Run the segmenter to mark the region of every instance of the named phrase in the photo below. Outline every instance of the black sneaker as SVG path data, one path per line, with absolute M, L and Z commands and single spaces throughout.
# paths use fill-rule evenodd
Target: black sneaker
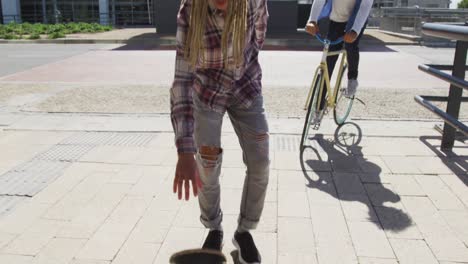
M 204 243 L 202 248 L 205 249 L 209 249 L 218 251 L 222 251 L 223 243 L 223 231 L 217 230 L 213 230 L 211 231 L 210 231 Z
M 251 235 L 249 232 L 244 232 L 240 233 L 236 231 L 234 235 L 233 242 L 234 246 L 236 247 L 239 252 L 239 262 L 242 264 L 261 264 L 261 257 L 259 252 L 255 245 L 255 244 Z

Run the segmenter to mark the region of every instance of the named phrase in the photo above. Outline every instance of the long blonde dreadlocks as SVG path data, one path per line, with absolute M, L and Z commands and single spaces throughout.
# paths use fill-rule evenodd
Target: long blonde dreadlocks
M 250 0 L 229 0 L 227 13 L 222 34 L 221 45 L 225 66 L 229 67 L 228 53 L 229 43 L 232 40 L 233 56 L 233 61 L 235 66 L 239 66 L 242 65 L 244 61 L 243 54 L 245 46 L 245 41 L 247 25 L 248 4 L 246 3 Z M 208 16 L 208 12 L 209 0 L 193 0 L 190 16 L 190 24 L 185 45 L 185 57 L 194 68 L 197 62 L 201 52 L 203 57 L 204 55 L 203 37 L 205 33 L 206 24 Z

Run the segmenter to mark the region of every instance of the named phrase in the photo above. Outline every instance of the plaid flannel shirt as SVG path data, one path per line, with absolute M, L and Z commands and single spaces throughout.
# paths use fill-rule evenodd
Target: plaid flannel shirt
M 170 91 L 171 99 L 171 119 L 175 135 L 176 146 L 179 153 L 195 153 L 196 149 L 193 137 L 194 128 L 193 105 L 192 96 L 196 96 L 203 103 L 215 111 L 223 113 L 231 103 L 235 103 L 246 108 L 250 106 L 256 96 L 261 94 L 261 84 L 262 72 L 258 60 L 258 54 L 265 39 L 268 17 L 267 0 L 249 0 L 249 9 L 247 22 L 246 43 L 244 51 L 244 64 L 240 67 L 225 67 L 221 44 L 222 31 L 224 24 L 224 18 L 221 12 L 210 5 L 208 20 L 206 24 L 204 40 L 204 48 L 198 60 L 196 67 L 192 68 L 184 57 L 184 45 L 189 26 L 189 17 L 192 0 L 182 0 L 177 19 L 177 45 L 175 75 L 172 87 Z M 232 45 L 229 45 L 227 59 L 232 62 Z

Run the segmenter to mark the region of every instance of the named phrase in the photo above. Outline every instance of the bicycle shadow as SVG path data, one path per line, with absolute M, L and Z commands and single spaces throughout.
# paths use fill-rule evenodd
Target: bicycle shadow
M 234 264 L 241 264 L 239 260 L 239 251 L 237 250 L 232 250 L 230 254 Z
M 367 206 L 368 220 L 374 223 L 380 228 L 396 232 L 404 230 L 412 224 L 412 220 L 405 212 L 398 208 L 385 205 L 388 203 L 396 203 L 401 200 L 400 196 L 395 193 L 391 190 L 386 188 L 381 179 L 382 169 L 376 164 L 369 161 L 363 156 L 362 148 L 359 144 L 362 138 L 362 132 L 359 126 L 353 123 L 346 123 L 336 129 L 333 140 L 326 139 L 323 134 L 317 134 L 313 137 L 309 137 L 308 142 L 316 143 L 315 146 L 307 146 L 302 149 L 300 156 L 301 165 L 304 176 L 307 181 L 307 188 L 316 189 L 326 193 L 340 201 L 357 202 Z M 312 151 L 313 156 L 309 159 L 305 159 L 305 151 Z M 353 127 L 354 132 L 351 133 L 339 131 L 347 128 Z M 366 168 L 366 173 L 363 172 L 361 168 Z

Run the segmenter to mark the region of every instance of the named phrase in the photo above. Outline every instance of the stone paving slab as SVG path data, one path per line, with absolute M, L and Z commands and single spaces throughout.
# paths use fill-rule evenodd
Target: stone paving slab
M 410 122 L 355 120 L 356 124 L 365 132 L 357 145 L 348 145 L 335 135 L 340 133 L 330 120 L 326 120 L 320 131 L 308 140 L 309 151 L 300 157 L 297 144 L 302 121 L 297 119 L 271 119 L 272 164 L 270 182 L 262 221 L 254 235 L 266 263 L 468 263 L 467 204 L 466 169 L 460 159 L 464 160 L 465 144 L 458 142 L 453 156 L 443 157 L 434 149 L 440 142 L 431 122 Z M 171 190 L 176 158 L 169 118 L 165 116 L 141 116 L 27 115 L 29 123 L 20 118 L 0 134 L 0 145 L 25 149 L 41 148 L 11 163 L 9 170 L 28 160 L 41 157 L 60 146 L 86 146 L 92 148 L 79 159 L 69 159 L 70 164 L 57 179 L 47 185 L 42 191 L 16 206 L 7 214 L 0 217 L 0 263 L 72 263 L 81 264 L 142 263 L 168 263 L 169 256 L 178 250 L 200 247 L 207 232 L 199 222 L 198 201 L 178 201 Z M 226 125 L 222 141 L 226 143 L 225 168 L 220 179 L 222 186 L 222 204 L 225 214 L 226 245 L 224 251 L 231 264 L 236 254 L 230 240 L 236 225 L 244 171 L 240 149 L 230 126 Z M 426 167 L 417 164 L 431 164 Z

